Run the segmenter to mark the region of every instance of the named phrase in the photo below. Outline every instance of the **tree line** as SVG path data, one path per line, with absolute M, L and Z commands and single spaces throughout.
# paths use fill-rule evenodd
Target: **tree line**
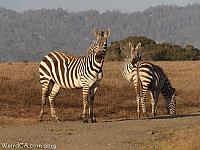
M 123 60 L 126 56 L 127 55 L 130 56 L 130 49 L 125 50 L 125 52 L 123 52 L 121 50 L 120 45 L 123 46 L 128 46 L 128 44 L 129 42 L 136 46 L 139 42 L 143 45 L 142 46 L 140 50 L 142 54 L 142 56 L 144 60 L 163 61 L 173 61 L 196 60 L 200 60 L 200 50 L 196 48 L 195 49 L 193 45 L 187 45 L 184 47 L 181 46 L 163 42 L 164 43 L 157 43 L 153 40 L 145 37 L 139 36 L 141 37 L 135 37 L 131 36 L 121 40 L 112 42 L 109 48 L 108 49 L 108 53 L 106 56 L 106 60 L 113 61 L 118 61 Z M 126 54 L 125 56 L 124 53 Z
M 156 60 L 162 56 L 165 55 L 163 59 L 167 59 L 172 52 L 168 51 L 173 51 L 178 55 L 171 60 L 182 57 L 186 59 L 190 56 L 186 56 L 189 50 L 184 49 L 191 49 L 191 46 L 186 47 L 186 45 L 194 45 L 192 52 L 196 52 L 195 48 L 200 48 L 200 4 L 195 4 L 184 7 L 180 7 L 171 5 L 167 6 L 163 5 L 147 9 L 141 12 L 123 13 L 117 10 L 111 11 L 106 11 L 102 13 L 95 10 L 91 10 L 78 12 L 70 12 L 61 8 L 53 9 L 30 10 L 22 12 L 18 12 L 0 7 L 0 61 L 21 61 L 25 60 L 32 61 L 37 61 L 50 51 L 57 50 L 63 51 L 67 53 L 78 55 L 86 54 L 86 50 L 94 39 L 93 33 L 92 32 L 94 28 L 110 28 L 112 32 L 109 42 L 112 43 L 130 36 L 143 36 L 163 44 L 156 44 L 156 49 L 160 48 L 163 50 L 156 50 L 150 55 L 145 56 L 150 57 Z M 174 47 L 170 50 L 166 51 L 163 45 L 164 41 L 168 47 L 168 43 L 175 45 L 180 45 L 185 48 L 180 51 L 173 49 L 182 49 L 179 47 Z M 179 52 L 184 52 L 184 56 L 180 56 Z M 198 59 L 195 57 L 191 56 L 190 59 Z

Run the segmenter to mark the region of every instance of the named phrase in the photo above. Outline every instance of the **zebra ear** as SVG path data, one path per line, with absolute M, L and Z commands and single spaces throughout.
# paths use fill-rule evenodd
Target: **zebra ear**
M 139 42 L 135 49 L 138 50 L 141 48 L 141 43 Z
M 128 43 L 129 48 L 132 48 L 130 49 L 134 48 L 131 42 Z
M 111 31 L 110 33 L 110 29 L 107 29 L 105 32 L 105 36 L 106 38 L 110 37 Z
M 128 59 L 126 58 L 123 60 L 126 62 L 128 62 Z
M 130 57 L 125 50 L 126 49 L 124 45 L 123 44 L 119 42 L 119 47 L 121 51 L 126 57 L 126 58 L 130 58 Z
M 178 95 L 176 93 L 176 89 L 174 88 L 172 88 L 172 92 L 174 96 Z
M 141 59 L 142 55 L 141 50 L 141 43 L 139 42 L 135 49 L 136 51 L 136 57 L 139 59 Z
M 126 58 L 124 59 L 125 63 L 130 64 L 131 64 L 131 62 L 130 58 Z
M 99 36 L 99 30 L 98 29 L 94 29 L 94 35 L 97 39 Z
M 131 57 L 133 60 L 134 57 L 135 49 L 133 45 L 129 42 L 128 45 L 131 50 Z

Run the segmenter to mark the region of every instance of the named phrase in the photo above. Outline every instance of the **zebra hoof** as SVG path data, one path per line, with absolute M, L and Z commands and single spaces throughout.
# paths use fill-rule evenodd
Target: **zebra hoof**
M 38 122 L 42 122 L 43 120 L 43 118 L 39 117 L 38 120 Z
M 86 119 L 83 119 L 83 123 L 88 123 L 88 119 L 84 118 Z
M 42 122 L 43 120 L 43 114 L 40 114 L 38 117 L 38 122 Z
M 145 116 L 145 118 L 148 118 L 149 117 L 146 113 Z
M 96 123 L 97 122 L 95 117 L 94 116 L 90 116 L 89 119 L 91 120 L 88 120 L 92 122 L 90 123 Z
M 56 118 L 55 120 L 56 122 L 60 122 L 60 118 Z
M 152 117 L 155 118 L 156 117 L 156 113 L 152 113 Z
M 60 122 L 60 118 L 58 117 L 53 117 L 55 122 Z
M 97 122 L 96 118 L 92 118 L 94 119 L 91 119 L 91 123 L 96 123 Z
M 138 120 L 140 118 L 140 114 L 138 114 L 137 116 Z

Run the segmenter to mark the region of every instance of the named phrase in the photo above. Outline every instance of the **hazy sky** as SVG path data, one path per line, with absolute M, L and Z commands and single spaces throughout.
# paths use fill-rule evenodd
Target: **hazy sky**
M 61 7 L 70 11 L 80 11 L 84 10 L 93 9 L 103 12 L 106 10 L 120 10 L 123 12 L 141 11 L 149 7 L 154 6 L 165 4 L 172 5 L 184 6 L 188 4 L 189 3 L 191 4 L 196 3 L 200 3 L 200 0 L 0 0 L 0 7 L 3 7 L 20 11 L 31 9 L 50 8 L 56 8 Z

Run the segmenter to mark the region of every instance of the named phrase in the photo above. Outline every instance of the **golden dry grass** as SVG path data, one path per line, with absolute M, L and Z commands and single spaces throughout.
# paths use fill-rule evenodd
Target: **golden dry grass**
M 165 132 L 165 137 L 163 137 L 164 139 L 159 141 L 155 141 L 150 144 L 147 144 L 140 149 L 143 150 L 199 150 L 200 129 L 200 126 L 198 125 L 197 125 L 193 127 L 181 128 L 177 131 L 173 131 L 166 133 Z
M 186 129 L 185 130 L 176 132 L 174 137 L 173 138 L 166 141 L 164 141 L 159 144 L 158 143 L 158 148 L 161 149 L 172 150 L 170 149 L 179 150 L 198 150 L 199 148 L 200 131 L 200 127 L 198 125 L 197 127 Z
M 28 119 L 35 119 L 39 114 L 41 102 L 41 87 L 39 81 L 38 67 L 40 63 L 0 63 L 0 95 L 0 116 L 6 118 L 6 117 L 19 119 L 23 118 Z M 94 109 L 98 119 L 130 118 L 136 117 L 136 109 L 135 94 L 133 86 L 124 79 L 121 74 L 121 62 L 106 62 L 104 68 L 104 76 L 96 95 Z M 187 114 L 198 111 L 200 107 L 200 61 L 168 62 L 152 62 L 162 67 L 177 90 L 177 114 Z M 82 107 L 82 94 L 81 90 L 70 90 L 62 89 L 56 99 L 56 108 L 58 116 L 60 116 L 62 120 L 77 120 L 81 119 Z M 158 115 L 165 114 L 166 111 L 164 107 L 162 96 L 160 96 L 158 110 Z M 51 119 L 49 109 L 49 104 L 47 103 L 46 111 L 48 112 L 45 118 Z M 147 103 L 147 108 L 150 115 L 151 110 L 149 97 Z

